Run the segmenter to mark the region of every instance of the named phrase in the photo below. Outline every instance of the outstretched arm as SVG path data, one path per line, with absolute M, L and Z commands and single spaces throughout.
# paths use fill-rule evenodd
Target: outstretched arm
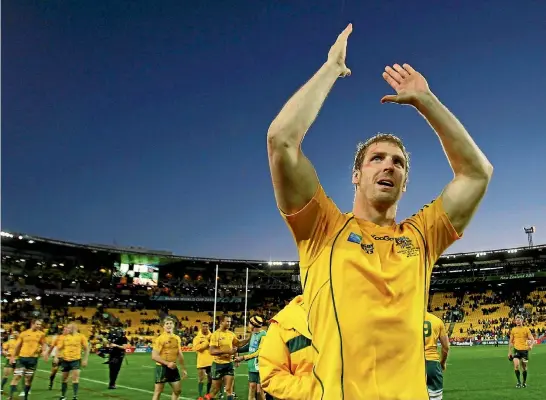
M 424 77 L 407 64 L 401 65 L 396 64 L 392 67 L 386 67 L 383 77 L 396 91 L 397 95 L 385 96 L 381 101 L 413 105 L 424 117 L 438 135 L 448 159 L 454 173 L 454 178 L 444 189 L 441 196 L 444 208 L 453 226 L 459 234 L 463 232 L 471 219 L 485 193 L 493 172 L 493 167 L 486 157 L 473 140 L 462 124 L 458 120 L 439 100 L 430 90 Z
M 346 29 L 342 32 L 328 54 L 328 60 L 303 87 L 299 89 L 285 105 L 269 127 L 267 138 L 269 162 L 276 199 L 279 208 L 286 214 L 294 214 L 301 210 L 306 204 L 310 202 L 318 188 L 318 179 L 314 167 L 301 150 L 301 143 L 306 133 L 316 118 L 327 96 L 339 76 L 348 76 L 351 72 L 345 65 L 345 60 L 347 41 L 353 26 L 349 24 Z

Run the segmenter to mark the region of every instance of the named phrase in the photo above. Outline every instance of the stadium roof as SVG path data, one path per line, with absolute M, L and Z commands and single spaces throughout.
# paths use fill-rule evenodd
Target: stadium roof
M 64 255 L 79 255 L 83 252 L 99 253 L 114 257 L 123 263 L 152 265 L 156 266 L 172 264 L 183 261 L 193 261 L 203 263 L 224 263 L 266 265 L 272 267 L 295 266 L 299 263 L 294 260 L 262 260 L 228 259 L 180 256 L 168 251 L 146 249 L 141 247 L 129 247 L 95 244 L 82 244 L 55 239 L 46 238 L 18 233 L 1 231 L 2 245 L 16 250 L 36 252 L 58 252 Z M 546 245 L 539 245 L 531 247 L 522 247 L 450 254 L 442 255 L 436 264 L 440 266 L 448 266 L 452 264 L 487 261 L 494 259 L 506 260 L 521 257 L 546 258 Z

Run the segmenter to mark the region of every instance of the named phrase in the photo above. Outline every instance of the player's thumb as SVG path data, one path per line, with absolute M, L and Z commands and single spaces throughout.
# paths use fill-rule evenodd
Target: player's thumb
M 399 96 L 395 95 L 386 95 L 381 99 L 381 103 L 399 103 Z
M 346 68 L 341 72 L 340 77 L 347 77 L 351 75 L 351 70 L 348 68 Z

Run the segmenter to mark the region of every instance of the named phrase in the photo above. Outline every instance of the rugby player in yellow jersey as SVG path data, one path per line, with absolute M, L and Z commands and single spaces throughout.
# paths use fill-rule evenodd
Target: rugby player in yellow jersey
M 69 331 L 69 327 L 65 326 L 62 330 L 62 334 L 57 336 L 55 338 L 49 351 L 49 356 L 53 356 L 52 366 L 51 369 L 49 381 L 49 390 L 52 390 L 53 386 L 53 383 L 59 368 L 60 362 L 62 362 L 62 352 L 58 348 L 62 340 L 66 335 L 70 333 Z
M 73 391 L 73 400 L 77 400 L 79 387 L 80 369 L 87 366 L 90 349 L 87 338 L 83 334 L 79 333 L 76 323 L 70 323 L 67 328 L 68 332 L 58 344 L 58 350 L 63 356 L 60 366 L 62 373 L 62 387 L 60 400 L 66 400 L 66 394 L 69 377 L 71 374 Z
M 523 326 L 523 322 L 524 320 L 522 315 L 517 315 L 515 318 L 515 322 L 516 326 L 511 329 L 508 353 L 508 358 L 513 362 L 517 383 L 516 388 L 525 388 L 527 387 L 526 383 L 528 374 L 528 368 L 529 352 L 532 348 L 534 344 L 534 338 L 527 326 Z M 523 377 L 523 382 L 521 382 L 520 375 L 520 366 Z
M 426 363 L 427 385 L 430 400 L 442 400 L 443 396 L 443 373 L 446 369 L 448 356 L 450 347 L 449 339 L 443 321 L 432 313 L 427 312 L 424 323 L 425 357 Z M 442 348 L 441 359 L 439 355 L 437 346 L 439 340 Z
M 165 383 L 169 383 L 172 389 L 171 400 L 178 400 L 181 393 L 181 376 L 177 366 L 177 360 L 179 361 L 182 372 L 182 379 L 187 378 L 187 373 L 183 354 L 181 350 L 181 340 L 179 336 L 174 334 L 175 320 L 167 316 L 163 322 L 163 332 L 154 341 L 152 352 L 152 360 L 156 362 L 154 394 L 152 400 L 159 400 L 164 389 Z
M 237 352 L 238 347 L 244 346 L 251 339 L 249 338 L 243 341 L 239 340 L 233 332 L 228 329 L 231 327 L 231 317 L 223 314 L 220 318 L 220 323 L 219 328 L 212 335 L 210 341 L 210 353 L 213 357 L 212 370 L 212 379 L 213 381 L 210 393 L 205 396 L 206 399 L 214 399 L 219 392 L 223 383 L 225 387 L 227 400 L 233 400 L 234 366 L 233 357 Z
M 212 334 L 210 330 L 208 322 L 202 322 L 201 327 L 193 341 L 193 350 L 195 350 L 197 354 L 198 385 L 198 390 L 199 400 L 203 400 L 204 394 L 209 393 L 212 385 L 211 368 L 213 359 L 209 349 L 210 345 L 210 341 Z M 205 393 L 203 393 L 204 390 L 205 380 L 207 384 Z
M 3 389 L 6 383 L 9 378 L 13 373 L 17 363 L 11 363 L 11 355 L 15 353 L 15 349 L 19 335 L 19 331 L 13 331 L 8 340 L 2 344 L 2 354 L 6 359 L 6 363 L 4 367 L 1 388 L 1 393 L 3 393 Z
M 259 355 L 260 377 L 263 390 L 269 395 L 278 400 L 297 400 L 308 399 L 313 381 L 312 375 L 314 351 L 311 346 L 311 337 L 307 325 L 307 314 L 301 294 L 295 298 L 271 320 L 267 335 L 263 338 Z
M 14 351 L 10 358 L 10 365 L 16 363 L 13 379 L 11 383 L 9 400 L 12 400 L 17 389 L 17 385 L 23 376 L 25 377 L 24 395 L 24 399 L 27 400 L 30 390 L 34 373 L 37 367 L 39 352 L 42 347 L 42 355 L 46 363 L 48 358 L 48 351 L 44 333 L 42 330 L 42 320 L 35 320 L 31 322 L 31 327 L 20 334 Z
M 379 134 L 357 147 L 352 177 L 355 193 L 352 213 L 343 214 L 326 194 L 319 182 L 314 167 L 301 151 L 302 141 L 338 77 L 351 74 L 345 63 L 348 36 L 353 28 L 349 24 L 330 49 L 327 60 L 314 76 L 289 100 L 269 127 L 267 139 L 269 161 L 277 204 L 297 243 L 304 300 L 309 308 L 308 321 L 316 353 L 312 399 L 329 399 L 419 400 L 428 398 L 426 383 L 422 329 L 427 304 L 431 271 L 438 257 L 462 234 L 486 191 L 494 169 L 462 125 L 432 93 L 424 77 L 407 64 L 387 66 L 382 76 L 397 94 L 383 97 L 380 101 L 409 105 L 417 109 L 437 133 L 455 176 L 437 199 L 409 218 L 398 223 L 395 219 L 398 203 L 408 184 L 409 156 L 399 138 L 388 134 Z M 331 132 L 330 151 L 343 132 Z

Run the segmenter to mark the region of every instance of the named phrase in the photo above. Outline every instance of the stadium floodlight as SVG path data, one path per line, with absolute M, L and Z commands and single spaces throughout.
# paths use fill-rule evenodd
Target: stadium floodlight
M 535 226 L 531 226 L 529 227 L 524 227 L 524 232 L 527 234 L 528 238 L 528 242 L 529 248 L 532 248 L 533 246 L 533 235 L 536 231 L 536 230 Z

